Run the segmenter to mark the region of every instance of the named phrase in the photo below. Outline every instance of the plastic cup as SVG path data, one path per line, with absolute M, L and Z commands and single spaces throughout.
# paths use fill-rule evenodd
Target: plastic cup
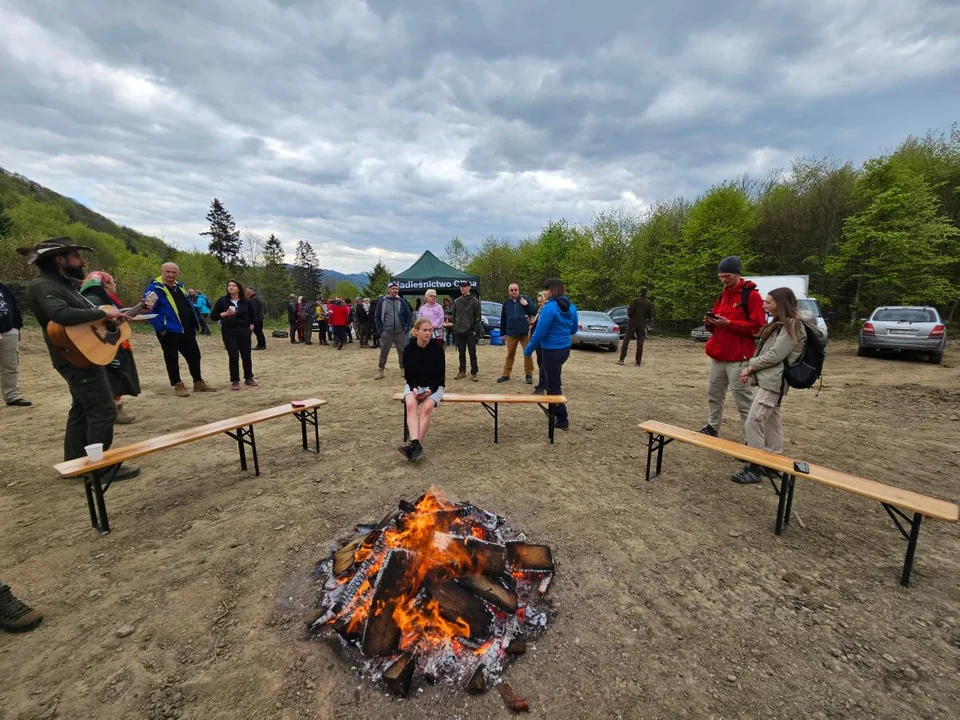
M 98 462 L 103 460 L 104 447 L 102 443 L 93 443 L 95 444 L 86 445 L 85 449 L 88 459 L 92 462 Z

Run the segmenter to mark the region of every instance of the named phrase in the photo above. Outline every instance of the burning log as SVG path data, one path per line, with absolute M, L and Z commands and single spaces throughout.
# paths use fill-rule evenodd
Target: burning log
M 467 691 L 473 694 L 478 694 L 484 692 L 486 689 L 486 676 L 484 667 L 481 663 L 476 669 L 467 685 Z
M 356 551 L 359 547 L 364 538 L 363 536 L 357 536 L 333 554 L 333 574 L 339 575 L 347 570 L 354 564 Z
M 506 557 L 507 565 L 511 571 L 553 571 L 554 565 L 550 547 L 545 545 L 537 545 L 520 542 L 507 542 L 506 547 Z
M 417 665 L 415 653 L 409 651 L 404 653 L 391 665 L 384 671 L 383 678 L 388 687 L 397 695 L 404 698 L 408 695 L 413 677 Z
M 511 613 L 516 613 L 518 609 L 518 597 L 516 591 L 506 587 L 500 582 L 483 575 L 466 575 L 455 578 L 456 582 L 479 597 L 506 612 Z
M 486 607 L 480 599 L 453 581 L 448 581 L 439 583 L 428 583 L 426 587 L 427 593 L 438 602 L 440 614 L 443 618 L 452 623 L 465 622 L 469 628 L 469 637 L 478 640 L 486 640 L 491 633 L 492 618 Z
M 401 581 L 413 564 L 414 558 L 413 553 L 400 549 L 391 549 L 388 554 L 378 575 L 371 604 L 371 610 L 363 632 L 362 649 L 367 656 L 378 657 L 394 654 L 398 649 L 401 636 L 401 632 L 393 616 L 398 600 L 404 591 Z
M 527 701 L 517 695 L 509 684 L 504 683 L 499 686 L 499 692 L 505 703 L 510 710 L 516 713 L 529 711 L 529 707 Z

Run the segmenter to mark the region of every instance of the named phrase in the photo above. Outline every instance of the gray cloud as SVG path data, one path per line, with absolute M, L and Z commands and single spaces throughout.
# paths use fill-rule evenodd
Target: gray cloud
M 726 177 L 786 166 L 797 155 L 832 154 L 856 161 L 889 150 L 908 134 L 946 127 L 958 117 L 957 75 L 960 68 L 960 11 L 954 2 L 825 0 L 809 3 L 676 1 L 663 8 L 624 0 L 587 3 L 506 0 L 285 2 L 261 0 L 119 4 L 101 0 L 8 0 L 0 6 L 0 137 L 0 164 L 84 201 L 118 221 L 186 247 L 203 247 L 204 216 L 212 196 L 221 198 L 242 228 L 279 235 L 290 250 L 301 236 L 313 243 L 325 265 L 349 271 L 368 268 L 380 255 L 399 268 L 425 248 L 440 249 L 453 234 L 473 243 L 490 234 L 522 238 L 555 217 L 587 222 L 595 212 L 624 206 L 635 211 L 679 194 L 693 196 Z

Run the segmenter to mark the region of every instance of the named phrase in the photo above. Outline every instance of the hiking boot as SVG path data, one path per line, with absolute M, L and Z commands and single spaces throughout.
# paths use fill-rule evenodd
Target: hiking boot
M 22 398 L 19 398 L 5 403 L 9 406 L 27 407 L 32 405 L 31 402 Z
M 734 474 L 731 478 L 732 481 L 739 484 L 753 484 L 760 483 L 762 479 L 760 471 L 762 469 L 757 466 L 750 464 L 745 467 L 739 472 Z
M 136 415 L 132 413 L 127 412 L 124 407 L 125 403 L 122 402 L 116 405 L 117 415 L 114 421 L 115 424 L 128 424 L 133 423 L 136 419 Z
M 125 464 L 120 466 L 113 477 L 111 481 L 115 482 L 135 478 L 141 474 L 141 470 L 138 466 L 127 464 Z
M 465 378 L 467 375 L 465 371 L 461 371 L 453 378 L 456 380 Z
M 402 454 L 410 461 L 410 457 L 412 449 L 412 445 L 404 445 L 398 447 L 398 451 Z
M 476 374 L 471 374 L 471 380 L 474 382 L 478 382 L 479 380 L 478 375 Z
M 187 397 L 191 394 L 187 389 L 182 381 L 177 383 L 173 386 L 174 390 L 174 394 L 179 397 Z
M 708 424 L 701 428 L 698 432 L 709 436 L 716 437 L 718 436 L 718 430 L 714 428 Z
M 498 378 L 496 382 L 498 383 L 502 383 L 506 382 L 510 380 L 510 377 L 508 376 L 503 375 Z
M 379 380 L 384 378 L 384 369 L 383 367 L 379 367 L 375 379 Z
M 414 443 L 411 443 L 408 459 L 413 462 L 417 461 L 422 456 L 423 450 L 422 445 L 418 442 Z
M 8 632 L 15 633 L 30 631 L 36 627 L 42 620 L 42 614 L 34 610 L 14 596 L 7 585 L 2 585 L 0 589 L 0 627 Z
M 533 384 L 533 380 L 532 375 L 526 375 L 525 378 L 525 383 L 529 385 Z
M 202 379 L 193 383 L 193 392 L 216 392 L 216 388 L 208 384 Z

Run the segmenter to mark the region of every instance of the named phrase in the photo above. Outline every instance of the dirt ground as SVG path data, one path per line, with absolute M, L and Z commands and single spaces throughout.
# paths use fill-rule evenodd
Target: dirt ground
M 302 452 L 295 420 L 270 422 L 256 428 L 262 476 L 240 472 L 233 441 L 215 437 L 141 459 L 142 477 L 116 485 L 106 494 L 113 531 L 102 538 L 90 527 L 81 483 L 56 477 L 69 395 L 34 330 L 25 333 L 20 382 L 33 408 L 0 408 L 2 439 L 0 578 L 46 616 L 39 630 L 23 635 L 0 635 L 0 718 L 388 718 L 500 718 L 510 715 L 496 691 L 473 697 L 446 685 L 426 686 L 407 700 L 397 700 L 359 677 L 327 644 L 305 636 L 303 619 L 314 601 L 308 572 L 337 538 L 359 521 L 374 520 L 435 484 L 451 495 L 507 517 L 534 542 L 549 543 L 557 561 L 551 626 L 505 674 L 536 716 L 551 718 L 798 717 L 957 718 L 960 689 L 960 539 L 957 525 L 926 521 L 921 534 L 911 589 L 898 585 L 905 544 L 879 504 L 799 480 L 794 505 L 806 527 L 793 523 L 781 538 L 772 534 L 777 500 L 769 485 L 739 486 L 728 481 L 738 463 L 679 443 L 666 448 L 664 474 L 644 483 L 645 438 L 635 426 L 646 418 L 699 428 L 705 417 L 706 364 L 702 345 L 677 338 L 650 338 L 643 367 L 617 366 L 615 354 L 576 349 L 563 371 L 572 427 L 549 446 L 544 416 L 534 406 L 502 409 L 499 446 L 492 443 L 492 421 L 480 406 L 441 406 L 420 464 L 409 464 L 398 452 L 402 416 L 390 397 L 401 385 L 394 355 L 385 380 L 375 382 L 376 353 L 350 344 L 343 351 L 276 340 L 253 357 L 260 388 L 228 391 L 225 353 L 217 337 L 201 338 L 205 376 L 222 388 L 219 393 L 176 399 L 169 390 L 155 338 L 138 334 L 135 346 L 144 392 L 130 403 L 139 421 L 117 429 L 117 445 L 304 397 L 321 397 L 321 454 Z M 951 501 L 960 500 L 960 350 L 954 342 L 940 367 L 913 360 L 857 358 L 852 343 L 833 342 L 822 391 L 793 392 L 784 404 L 788 454 Z M 481 382 L 454 381 L 454 352 L 448 352 L 448 387 L 464 392 L 530 392 L 520 379 L 497 385 L 503 347 L 480 347 Z M 738 437 L 737 418 L 729 399 L 722 436 Z M 115 636 L 121 625 L 135 628 L 127 638 Z

